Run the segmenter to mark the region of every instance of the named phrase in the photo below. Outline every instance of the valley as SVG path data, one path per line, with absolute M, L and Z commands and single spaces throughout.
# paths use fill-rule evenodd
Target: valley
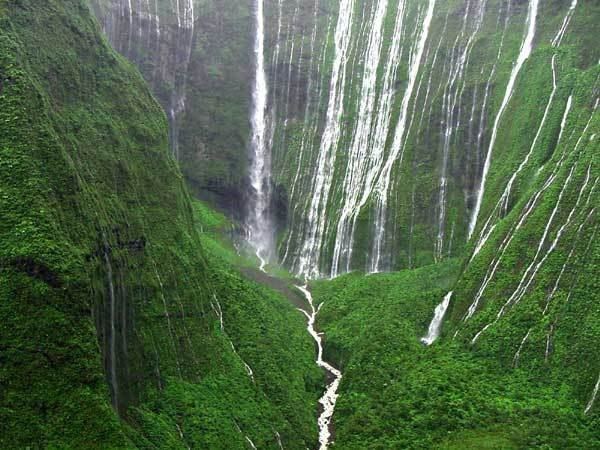
M 600 4 L 579 0 L 0 0 L 0 313 L 0 448 L 97 449 L 600 449 L 600 247 L 598 237 L 600 194 Z

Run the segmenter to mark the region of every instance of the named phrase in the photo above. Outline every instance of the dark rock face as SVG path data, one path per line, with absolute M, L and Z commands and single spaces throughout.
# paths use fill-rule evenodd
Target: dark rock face
M 131 12 L 128 2 L 120 0 L 92 0 L 94 10 L 109 40 L 117 50 L 137 65 L 163 107 L 169 120 L 171 148 L 193 192 L 200 198 L 238 218 L 242 204 L 247 158 L 247 146 L 249 131 L 248 115 L 252 72 L 252 35 L 250 2 L 213 1 L 208 3 L 189 0 L 179 2 L 179 11 L 169 2 L 163 0 L 154 2 L 131 2 Z

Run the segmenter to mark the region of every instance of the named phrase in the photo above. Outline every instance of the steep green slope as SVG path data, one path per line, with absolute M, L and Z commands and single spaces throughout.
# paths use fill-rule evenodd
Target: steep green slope
M 561 380 L 546 376 L 547 370 L 532 371 L 529 367 L 515 369 L 506 366 L 495 355 L 469 351 L 449 338 L 426 348 L 418 339 L 425 335 L 434 307 L 452 286 L 458 270 L 455 260 L 442 265 L 429 266 L 417 270 L 369 276 L 349 275 L 330 281 L 321 281 L 312 286 L 315 299 L 323 304 L 319 321 L 326 334 L 326 357 L 338 364 L 344 374 L 335 416 L 336 435 L 334 448 L 347 449 L 376 448 L 520 449 L 525 448 L 599 448 L 598 417 L 584 418 L 583 409 L 569 378 Z
M 278 446 L 277 433 L 289 448 L 310 446 L 317 439 L 314 425 L 316 386 L 322 382 L 313 367 L 313 346 L 305 332 L 302 318 L 284 298 L 242 279 L 234 270 L 201 247 L 206 223 L 196 215 L 179 170 L 168 152 L 166 119 L 136 70 L 107 46 L 86 3 L 79 0 L 38 2 L 18 0 L 0 3 L 0 310 L 4 318 L 0 330 L 0 447 L 5 448 L 247 448 L 251 440 L 262 448 Z M 219 324 L 221 304 L 224 327 Z

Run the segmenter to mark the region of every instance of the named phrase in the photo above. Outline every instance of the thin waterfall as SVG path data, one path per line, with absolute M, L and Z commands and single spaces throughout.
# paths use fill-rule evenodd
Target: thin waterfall
M 354 0 L 341 0 L 335 35 L 335 53 L 330 84 L 329 99 L 326 118 L 326 122 L 319 149 L 312 197 L 307 212 L 305 234 L 299 256 L 295 265 L 296 272 L 307 277 L 318 277 L 320 273 L 319 265 L 325 227 L 327 205 L 331 188 L 339 138 L 341 133 L 341 122 L 344 111 L 344 96 L 346 81 L 346 68 L 352 31 Z
M 485 0 L 479 2 L 475 11 L 475 19 L 472 31 L 460 53 L 459 40 L 465 38 L 471 10 L 471 1 L 467 3 L 460 33 L 455 40 L 450 68 L 450 76 L 445 88 L 443 98 L 443 110 L 445 125 L 445 129 L 443 133 L 442 166 L 439 187 L 438 212 L 438 229 L 437 238 L 435 243 L 434 256 L 437 262 L 443 258 L 446 238 L 446 230 L 448 186 L 448 177 L 450 149 L 453 138 L 460 128 L 460 108 L 465 85 L 464 78 L 469 64 L 471 52 L 475 42 L 475 38 L 481 27 L 483 21 L 486 4 Z
M 266 265 L 272 256 L 274 242 L 272 220 L 270 216 L 271 182 L 271 157 L 268 142 L 267 120 L 266 111 L 267 107 L 268 89 L 266 78 L 264 52 L 264 41 L 265 37 L 263 0 L 256 0 L 255 7 L 256 30 L 254 47 L 255 59 L 255 75 L 252 95 L 253 105 L 251 117 L 252 134 L 251 140 L 250 184 L 252 189 L 247 222 L 248 240 L 260 262 L 260 268 L 264 271 Z
M 525 169 L 533 154 L 544 127 L 557 90 L 557 81 L 556 66 L 555 62 L 557 53 L 554 53 L 551 60 L 552 78 L 553 87 L 540 124 L 537 131 L 528 153 L 517 169 L 512 175 L 505 188 L 502 195 L 496 204 L 492 212 L 485 223 L 480 232 L 478 242 L 472 255 L 471 260 L 477 255 L 489 237 L 495 226 L 494 216 L 500 216 L 507 213 L 513 185 L 520 173 Z M 553 48 L 559 48 L 569 23 L 574 10 L 577 5 L 577 0 L 573 0 L 561 27 L 552 42 Z
M 591 397 L 584 411 L 584 414 L 588 414 L 592 409 L 594 405 L 598 392 L 600 389 L 600 374 L 593 390 Z
M 357 204 L 364 190 L 364 184 L 369 165 L 370 141 L 374 116 L 373 112 L 375 108 L 377 77 L 384 31 L 383 27 L 388 5 L 388 0 L 379 0 L 376 7 L 374 17 L 372 21 L 368 46 L 366 53 L 360 93 L 360 105 L 358 109 L 358 118 L 349 153 L 344 182 L 343 196 L 344 200 L 341 216 L 338 223 L 332 264 L 331 275 L 336 276 L 339 272 L 339 265 L 342 259 L 346 259 L 345 271 L 349 270 L 351 249 L 350 228 L 357 214 Z
M 554 169 L 541 188 L 535 193 L 531 197 L 525 205 L 517 221 L 505 237 L 498 249 L 497 254 L 490 264 L 483 281 L 476 295 L 463 320 L 468 320 L 474 315 L 485 290 L 494 277 L 502 258 L 518 232 L 537 205 L 544 192 L 550 188 L 555 181 L 558 171 L 562 165 L 565 155 L 564 150 L 562 156 L 555 166 Z M 572 102 L 568 101 L 563 116 L 561 124 L 561 130 L 557 144 L 559 145 Z M 579 140 L 575 148 L 579 145 Z
M 491 159 L 497 136 L 500 123 L 509 102 L 512 97 L 516 83 L 517 78 L 525 61 L 529 58 L 533 47 L 533 40 L 535 36 L 537 15 L 539 0 L 532 0 L 529 5 L 527 20 L 527 32 L 515 64 L 512 70 L 502 103 L 496 117 L 493 128 L 492 134 L 485 161 L 475 207 L 470 221 L 468 235 L 470 239 L 476 226 L 485 190 L 487 178 L 491 163 Z
M 421 342 L 426 345 L 429 346 L 435 342 L 438 338 L 440 334 L 443 321 L 451 300 L 453 293 L 452 291 L 446 295 L 441 303 L 436 307 L 434 312 L 434 316 L 429 326 L 428 332 L 426 336 L 421 339 Z

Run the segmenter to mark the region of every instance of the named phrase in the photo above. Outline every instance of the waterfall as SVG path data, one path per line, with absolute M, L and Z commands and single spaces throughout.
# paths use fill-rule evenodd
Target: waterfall
M 561 27 L 552 42 L 552 47 L 559 47 L 565 34 L 567 28 L 571 20 L 573 14 L 579 0 L 573 0 L 563 21 Z
M 296 288 L 302 292 L 309 304 L 309 312 L 302 310 L 308 320 L 308 331 L 315 341 L 318 349 L 316 362 L 318 366 L 324 369 L 333 377 L 333 381 L 328 385 L 324 394 L 318 402 L 323 406 L 323 411 L 318 419 L 320 450 L 327 450 L 330 443 L 331 435 L 331 423 L 336 403 L 338 396 L 337 392 L 342 378 L 342 373 L 337 369 L 327 362 L 323 360 L 323 355 L 322 334 L 317 332 L 315 328 L 316 317 L 322 305 L 315 309 L 312 295 L 306 286 L 296 286 Z
M 525 344 L 529 338 L 530 335 L 532 331 L 530 328 L 522 340 L 513 358 L 513 367 L 517 369 L 519 362 L 521 353 L 523 349 Z
M 377 75 L 380 60 L 383 34 L 383 27 L 388 5 L 388 0 L 379 0 L 376 7 L 374 17 L 372 21 L 368 46 L 366 53 L 360 93 L 360 105 L 358 109 L 358 119 L 349 152 L 344 181 L 343 194 L 344 202 L 340 219 L 338 223 L 331 272 L 332 277 L 338 275 L 341 258 L 346 258 L 346 271 L 348 271 L 351 260 L 352 240 L 349 235 L 351 222 L 354 226 L 358 212 L 358 203 L 364 191 L 364 185 L 369 163 L 369 154 L 371 150 L 369 139 L 372 131 L 373 115 L 376 97 Z
M 478 190 L 476 204 L 470 221 L 468 235 L 470 238 L 475 230 L 485 191 L 487 177 L 490 167 L 492 154 L 497 136 L 500 123 L 509 102 L 512 97 L 518 76 L 524 63 L 529 57 L 531 53 L 536 29 L 536 23 L 539 0 L 531 0 L 528 10 L 527 22 L 528 26 L 526 35 L 521 47 L 520 52 L 511 73 L 502 103 L 496 116 L 482 174 L 480 185 Z
M 370 272 L 379 272 L 382 268 L 382 252 L 387 216 L 388 197 L 390 187 L 392 170 L 395 163 L 401 164 L 404 150 L 403 142 L 406 126 L 409 105 L 415 85 L 430 27 L 432 20 L 436 0 L 429 0 L 428 9 L 421 28 L 421 34 L 414 53 L 411 55 L 408 84 L 402 102 L 399 118 L 390 152 L 377 182 L 375 189 L 375 222 L 374 227 L 375 231 L 371 259 Z
M 502 210 L 506 213 L 513 185 L 517 177 L 527 165 L 531 157 L 543 130 L 555 96 L 557 87 L 557 81 L 555 63 L 556 55 L 553 55 L 551 62 L 553 81 L 553 87 L 543 115 L 542 119 L 528 153 L 515 172 L 511 176 L 500 199 L 497 203 L 492 214 L 488 219 L 482 228 L 478 242 L 471 258 L 471 261 L 476 256 L 483 247 L 488 238 L 495 227 L 495 224 L 492 224 L 492 216 Z
M 312 197 L 307 212 L 305 234 L 299 256 L 295 264 L 296 272 L 307 277 L 319 277 L 319 264 L 326 218 L 326 211 L 332 182 L 338 144 L 341 131 L 341 121 L 344 110 L 344 96 L 346 81 L 346 69 L 348 54 L 352 33 L 352 24 L 354 4 L 354 0 L 341 0 L 335 34 L 335 53 L 330 84 L 329 98 L 326 116 L 326 121 L 319 149 Z
M 453 295 L 452 291 L 446 295 L 441 303 L 436 307 L 434 312 L 434 316 L 429 326 L 428 332 L 426 336 L 421 339 L 421 342 L 428 346 L 434 343 L 438 338 L 440 334 L 443 321 L 445 315 L 449 306 L 451 299 Z
M 455 41 L 452 52 L 452 60 L 450 66 L 450 76 L 444 90 L 442 109 L 445 123 L 445 129 L 443 133 L 442 166 L 439 187 L 438 212 L 438 231 L 434 251 L 436 261 L 442 260 L 445 242 L 447 208 L 449 155 L 452 139 L 460 124 L 460 106 L 464 89 L 464 77 L 469 63 L 471 51 L 474 45 L 476 36 L 480 29 L 483 22 L 486 0 L 479 1 L 473 28 L 459 56 L 454 55 L 459 52 L 458 45 L 459 39 L 464 38 L 470 11 L 471 1 L 467 3 L 463 20 L 462 29 Z
M 193 0 L 185 0 L 184 8 L 183 21 L 182 22 L 179 0 L 177 0 L 176 10 L 178 25 L 178 32 L 176 36 L 175 61 L 176 66 L 173 74 L 174 80 L 174 85 L 171 97 L 171 104 L 168 112 L 171 126 L 170 132 L 171 146 L 175 158 L 179 160 L 179 117 L 185 111 L 186 105 L 187 73 L 191 58 L 194 34 L 194 13 Z
M 558 171 L 562 165 L 566 153 L 565 149 L 561 157 L 555 166 L 554 169 L 541 188 L 530 197 L 520 214 L 519 219 L 512 227 L 507 234 L 501 244 L 494 259 L 489 266 L 483 281 L 474 299 L 465 316 L 464 320 L 470 319 L 476 311 L 483 294 L 494 277 L 500 263 L 505 253 L 519 230 L 537 205 L 537 203 L 545 192 L 551 187 L 556 178 Z M 568 100 L 561 123 L 561 131 L 558 139 L 557 146 L 561 139 L 566 122 L 571 106 L 571 101 Z M 576 150 L 581 140 L 581 137 L 575 147 Z M 587 126 L 582 135 L 587 131 Z M 492 227 L 490 233 L 495 228 Z M 476 337 L 480 336 L 480 332 Z
M 315 55 L 315 51 L 318 26 L 318 15 L 320 4 L 320 0 L 315 0 L 313 14 L 313 28 L 311 36 L 310 53 L 310 61 L 308 71 L 308 80 L 305 94 L 307 99 L 304 112 L 303 133 L 295 174 L 291 185 L 289 197 L 290 201 L 294 206 L 291 212 L 291 223 L 285 246 L 285 251 L 282 260 L 283 265 L 287 260 L 293 236 L 293 231 L 296 220 L 296 214 L 298 206 L 298 202 L 294 202 L 295 198 L 296 190 L 300 177 L 304 160 L 304 156 L 307 149 L 312 147 L 312 143 L 318 126 L 318 119 L 311 116 L 313 101 L 312 91 L 314 82 L 313 78 L 316 60 L 317 70 L 316 76 L 318 77 L 322 63 L 323 64 L 322 60 L 326 53 L 327 46 L 329 42 L 329 26 L 327 33 L 320 55 Z M 321 103 L 323 80 L 322 79 L 317 83 L 316 98 L 317 100 L 316 111 L 318 111 Z
M 216 295 L 217 294 L 212 293 L 213 301 L 211 301 L 211 307 L 217 316 L 219 320 L 220 328 L 221 332 L 226 336 L 229 341 L 232 351 L 236 356 L 242 363 L 248 376 L 253 383 L 255 382 L 254 375 L 253 371 L 249 365 L 239 354 L 233 342 L 225 330 L 223 313 L 221 305 Z
M 590 399 L 584 411 L 584 414 L 588 414 L 591 410 L 595 402 L 598 392 L 600 389 L 600 374 L 596 383 Z
M 264 22 L 263 0 L 256 0 L 256 30 L 254 47 L 255 59 L 255 75 L 252 95 L 253 105 L 251 117 L 251 125 L 252 129 L 251 144 L 250 182 L 252 190 L 247 221 L 248 235 L 248 240 L 260 262 L 260 267 L 263 271 L 273 252 L 273 232 L 272 221 L 270 217 L 271 183 L 271 157 L 267 134 L 267 119 L 266 115 L 268 91 L 265 69 L 264 48 L 265 31 Z
M 513 185 L 519 175 L 528 164 L 544 128 L 557 90 L 556 59 L 557 54 L 552 55 L 551 64 L 553 84 L 552 90 L 543 115 L 542 119 L 528 153 L 517 169 L 512 175 L 507 184 L 501 196 L 489 217 L 480 231 L 478 242 L 471 258 L 471 261 L 475 258 L 491 234 L 496 224 L 492 222 L 495 215 L 499 216 L 507 213 Z M 559 48 L 575 8 L 577 5 L 577 0 L 573 1 L 564 19 L 561 27 L 552 42 L 552 47 Z

